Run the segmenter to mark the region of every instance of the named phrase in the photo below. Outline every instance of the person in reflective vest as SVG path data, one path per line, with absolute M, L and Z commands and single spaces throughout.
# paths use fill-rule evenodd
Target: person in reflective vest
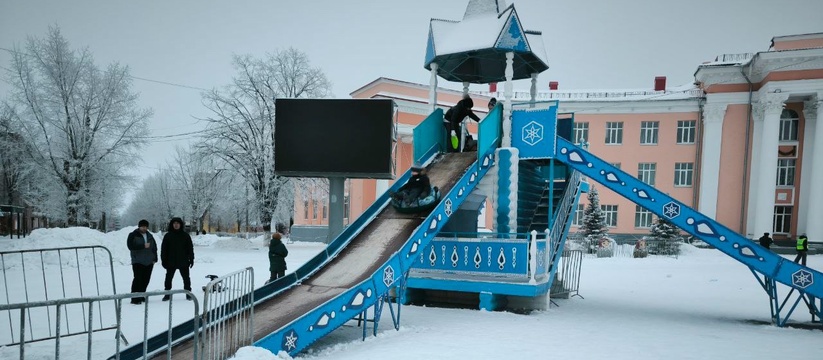
M 806 262 L 808 247 L 808 239 L 805 233 L 797 238 L 796 248 L 797 252 L 797 255 L 793 262 L 806 266 Z

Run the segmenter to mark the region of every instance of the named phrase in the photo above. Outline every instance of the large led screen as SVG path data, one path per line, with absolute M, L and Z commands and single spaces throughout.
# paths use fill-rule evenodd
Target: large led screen
M 393 179 L 392 151 L 394 135 L 394 101 L 386 99 L 276 99 L 275 121 L 274 168 L 276 174 L 286 176 L 309 177 L 332 177 Z

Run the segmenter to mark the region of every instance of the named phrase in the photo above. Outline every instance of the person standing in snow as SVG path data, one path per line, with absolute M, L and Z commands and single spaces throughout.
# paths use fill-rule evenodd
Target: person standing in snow
M 269 244 L 269 251 L 268 253 L 270 265 L 270 278 L 268 283 L 284 276 L 287 269 L 285 258 L 288 256 L 288 250 L 281 240 L 282 236 L 280 233 L 276 232 L 272 234 L 272 238 Z
M 148 230 L 149 223 L 146 219 L 138 221 L 138 228 L 129 234 L 127 238 L 127 247 L 129 248 L 133 273 L 133 279 L 130 292 L 135 293 L 145 292 L 150 281 L 152 270 L 158 258 L 156 241 Z M 137 298 L 131 298 L 131 304 L 140 304 L 148 300 L 144 296 Z
M 806 266 L 806 262 L 808 249 L 808 236 L 804 233 L 798 237 L 796 241 L 796 247 L 797 255 L 793 262 Z
M 171 290 L 172 286 L 172 282 L 175 272 L 179 271 L 183 281 L 185 290 L 191 291 L 190 269 L 194 264 L 194 258 L 193 243 L 189 234 L 184 231 L 184 222 L 180 217 L 171 218 L 167 231 L 169 231 L 164 235 L 161 247 L 161 263 L 166 272 L 164 285 L 166 290 Z M 165 295 L 162 300 L 166 301 L 170 300 L 170 295 Z M 187 300 L 192 300 L 191 296 L 187 294 Z
M 768 232 L 767 231 L 764 235 L 759 238 L 759 242 L 761 246 L 765 247 L 766 249 L 770 249 L 770 245 L 773 243 L 773 239 L 770 237 Z
M 447 140 L 447 152 L 459 152 L 461 147 L 460 144 L 461 131 L 462 131 L 461 125 L 465 117 L 468 117 L 478 122 L 481 120 L 472 110 L 473 106 L 473 100 L 468 96 L 466 96 L 447 111 L 444 116 L 444 126 L 446 130 Z M 453 134 L 457 137 L 456 148 L 450 139 Z

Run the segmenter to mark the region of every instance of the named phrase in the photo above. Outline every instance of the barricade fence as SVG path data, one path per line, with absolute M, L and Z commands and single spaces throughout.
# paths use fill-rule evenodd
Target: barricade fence
M 3 291 L 0 305 L 41 302 L 71 298 L 89 298 L 116 294 L 115 278 L 111 252 L 103 246 L 85 246 L 8 251 L 0 252 L 0 268 L 2 268 L 2 285 Z M 114 318 L 119 312 L 119 303 L 115 301 L 94 301 L 94 309 L 87 309 L 88 302 L 68 302 L 61 308 L 47 306 L 26 308 L 27 332 L 24 336 L 12 330 L 17 319 L 9 310 L 0 310 L 0 329 L 10 329 L 8 333 L 0 330 L 0 345 L 15 345 L 22 343 L 54 339 L 57 334 L 55 330 L 60 329 L 62 336 L 114 329 L 114 324 L 105 324 L 104 319 Z M 84 317 L 94 311 L 93 322 L 75 321 Z M 33 326 L 33 320 L 46 322 L 47 326 Z
M 106 324 L 94 309 L 102 302 L 113 302 L 117 304 L 116 308 L 120 310 L 121 300 L 142 297 L 149 298 L 166 295 L 183 294 L 194 296 L 191 292 L 184 290 L 169 290 L 141 293 L 133 293 L 41 301 L 13 304 L 0 304 L 0 311 L 9 313 L 10 318 L 15 319 L 13 326 L 17 329 L 16 333 L 18 341 L 15 345 L 19 347 L 19 359 L 24 360 L 27 348 L 33 351 L 39 350 L 37 354 L 42 354 L 42 350 L 32 346 L 26 338 L 27 327 L 31 328 L 32 310 L 45 309 L 45 313 L 54 314 L 55 321 L 49 323 L 49 331 L 53 333 L 49 340 L 53 340 L 55 344 L 41 344 L 54 349 L 53 359 L 57 360 L 61 359 L 61 341 L 67 337 L 74 335 L 86 334 L 86 359 L 92 359 L 93 351 L 93 334 L 101 330 L 92 326 L 96 322 L 102 321 L 106 326 L 106 330 L 114 330 L 115 354 L 114 358 L 119 360 L 122 335 L 122 321 L 120 311 L 117 310 L 114 324 Z M 67 314 L 65 310 L 72 305 L 80 305 L 84 311 L 81 315 L 82 322 L 86 323 L 85 332 L 63 333 L 61 326 L 63 319 Z M 149 313 L 148 300 L 144 303 L 143 328 L 143 359 L 152 358 L 164 352 L 167 359 L 171 359 L 171 347 L 150 354 L 147 349 Z M 193 302 L 194 331 L 191 336 L 194 342 L 194 359 L 198 359 L 199 333 L 199 306 L 198 302 Z M 173 312 L 173 298 L 169 301 L 168 320 L 168 343 L 172 344 Z M 70 357 L 76 359 L 76 351 L 71 351 Z M 77 323 L 80 318 L 72 321 Z
M 560 259 L 554 281 L 552 285 L 550 297 L 556 298 L 567 298 L 575 296 L 579 296 L 579 289 L 582 265 L 583 252 L 579 250 L 564 250 Z
M 253 268 L 249 267 L 214 279 L 203 287 L 204 293 L 202 322 L 203 320 L 201 359 L 225 359 L 232 355 L 241 347 L 251 345 L 253 341 L 254 277 Z

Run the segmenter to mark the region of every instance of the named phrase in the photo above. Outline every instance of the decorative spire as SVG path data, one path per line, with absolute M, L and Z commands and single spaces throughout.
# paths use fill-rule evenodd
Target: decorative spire
M 463 20 L 479 15 L 490 14 L 498 15 L 506 7 L 505 0 L 470 0 L 467 6 L 464 16 Z

